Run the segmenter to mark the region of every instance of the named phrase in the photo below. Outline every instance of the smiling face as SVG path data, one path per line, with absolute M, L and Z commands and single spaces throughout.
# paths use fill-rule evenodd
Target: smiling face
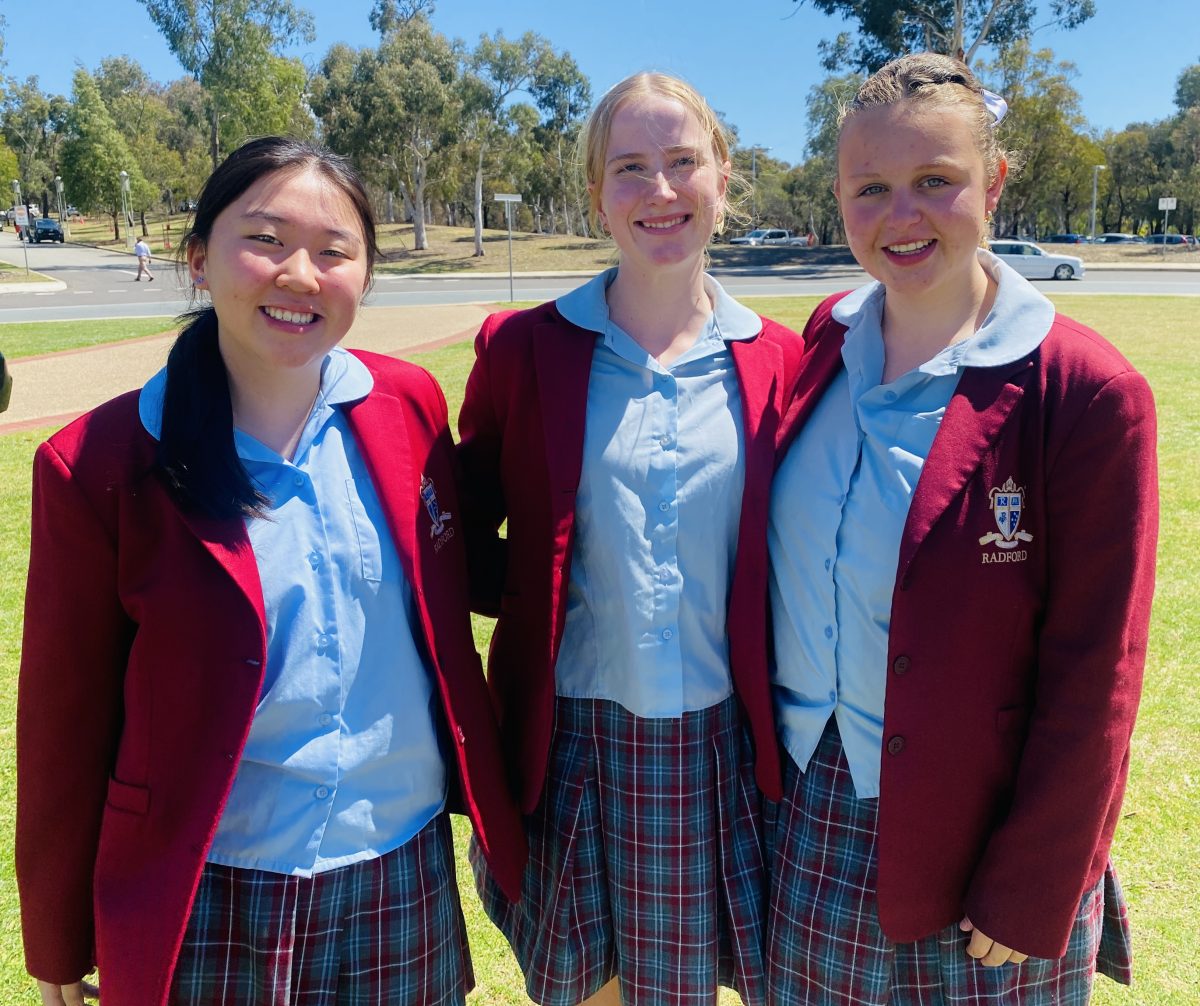
M 996 208 L 1007 168 L 1001 160 L 994 178 L 990 178 L 970 120 L 962 106 L 931 101 L 905 100 L 862 109 L 846 120 L 839 141 L 836 192 L 850 248 L 859 264 L 892 294 L 918 300 L 936 294 L 957 294 L 984 279 L 975 253 L 984 232 L 986 214 Z
M 590 186 L 597 199 L 600 219 L 620 249 L 622 264 L 650 271 L 677 266 L 696 267 L 701 263 L 722 205 L 729 171 L 729 162 L 718 162 L 711 138 L 705 134 L 696 115 L 675 99 L 652 93 L 629 98 L 613 113 L 600 180 Z
M 280 368 L 318 372 L 323 357 L 347 334 L 369 279 L 366 246 L 361 219 L 349 197 L 317 171 L 303 168 L 291 171 L 277 171 L 259 179 L 216 217 L 207 242 L 196 241 L 188 252 L 188 264 L 194 282 L 209 293 L 217 316 L 219 345 L 227 368 L 237 382 L 276 375 Z

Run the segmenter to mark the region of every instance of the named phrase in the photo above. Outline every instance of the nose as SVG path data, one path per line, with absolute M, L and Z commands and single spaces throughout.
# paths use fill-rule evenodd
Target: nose
M 319 290 L 318 273 L 307 250 L 303 248 L 298 248 L 283 260 L 276 281 L 277 286 L 304 292 L 315 292 Z
M 898 187 L 892 191 L 890 206 L 890 215 L 893 221 L 907 223 L 920 220 L 921 212 L 916 195 L 904 187 Z
M 657 201 L 670 201 L 676 198 L 676 193 L 670 181 L 664 172 L 659 170 L 647 179 L 651 187 L 650 197 Z

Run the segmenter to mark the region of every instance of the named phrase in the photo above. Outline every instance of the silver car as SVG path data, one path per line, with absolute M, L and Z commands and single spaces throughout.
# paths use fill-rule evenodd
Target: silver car
M 989 242 L 990 250 L 1021 275 L 1030 279 L 1047 279 L 1066 280 L 1083 277 L 1085 272 L 1084 263 L 1079 257 L 1048 253 L 1036 244 L 1018 240 L 994 240 Z

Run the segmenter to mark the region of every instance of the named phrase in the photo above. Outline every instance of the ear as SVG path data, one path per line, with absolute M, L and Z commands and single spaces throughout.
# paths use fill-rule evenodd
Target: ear
M 723 198 L 726 193 L 729 179 L 731 172 L 731 162 L 728 160 L 724 160 L 721 165 L 720 174 L 719 193 Z
M 202 241 L 194 240 L 189 246 L 187 254 L 187 262 L 191 279 L 194 285 L 199 277 L 203 277 L 205 273 L 206 259 L 206 247 Z
M 996 173 L 988 187 L 985 202 L 986 210 L 990 213 L 996 209 L 1005 184 L 1008 170 L 1007 160 L 1003 157 L 998 161 Z

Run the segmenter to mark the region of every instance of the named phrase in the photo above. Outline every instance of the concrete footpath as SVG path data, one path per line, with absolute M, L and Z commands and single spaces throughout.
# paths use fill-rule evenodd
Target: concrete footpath
M 0 434 L 64 424 L 101 403 L 128 390 L 139 387 L 164 364 L 175 335 L 174 331 L 161 335 L 9 361 L 14 383 L 10 409 L 0 416 Z M 409 359 L 420 352 L 472 338 L 492 307 L 485 304 L 409 307 L 364 307 L 342 345 Z

